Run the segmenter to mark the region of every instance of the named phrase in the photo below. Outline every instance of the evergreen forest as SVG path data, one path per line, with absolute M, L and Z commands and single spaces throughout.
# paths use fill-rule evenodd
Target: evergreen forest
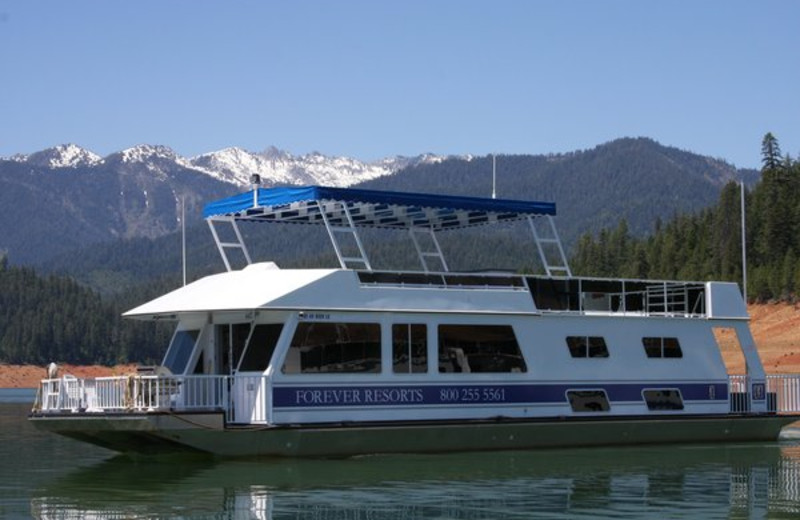
M 582 276 L 619 277 L 645 279 L 718 280 L 742 282 L 741 185 L 731 181 L 722 190 L 717 204 L 694 214 L 677 215 L 667 223 L 657 221 L 653 233 L 643 238 L 636 237 L 629 231 L 629 223 L 623 218 L 616 227 L 602 229 L 599 233 L 583 235 L 576 245 L 571 262 L 572 272 Z M 761 181 L 744 194 L 748 300 L 762 302 L 774 300 L 795 301 L 800 293 L 800 171 L 800 161 L 782 154 L 776 137 L 769 133 L 763 137 Z

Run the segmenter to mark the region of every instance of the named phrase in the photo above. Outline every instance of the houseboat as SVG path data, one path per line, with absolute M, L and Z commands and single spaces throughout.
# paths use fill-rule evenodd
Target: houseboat
M 227 271 L 198 280 L 124 313 L 127 318 L 177 323 L 161 365 L 119 377 L 79 379 L 67 374 L 43 380 L 30 419 L 36 427 L 122 452 L 159 453 L 187 450 L 225 456 L 342 456 L 377 453 L 523 449 L 549 447 L 659 443 L 775 440 L 783 426 L 800 418 L 800 379 L 796 376 L 766 375 L 749 329 L 747 308 L 735 283 L 589 278 L 573 276 L 555 227 L 555 203 L 319 187 L 261 188 L 256 183 L 251 191 L 208 204 L 203 212 Z M 438 237 L 467 228 L 512 223 L 531 238 L 543 273 L 536 275 L 501 271 L 455 272 L 450 269 Z M 319 225 L 326 230 L 339 265 L 329 269 L 283 269 L 272 262 L 253 262 L 244 226 Z M 396 230 L 413 245 L 420 268 L 402 271 L 374 269 L 362 239 L 366 228 Z M 733 340 L 745 362 L 746 374 L 728 374 L 721 349 Z

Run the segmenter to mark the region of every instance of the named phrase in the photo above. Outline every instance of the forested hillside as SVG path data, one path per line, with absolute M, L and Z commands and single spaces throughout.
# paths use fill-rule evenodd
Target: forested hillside
M 121 305 L 145 295 L 132 293 L 117 303 L 105 302 L 98 294 L 66 277 L 38 277 L 32 269 L 10 266 L 4 256 L 0 261 L 0 361 L 10 363 L 44 364 L 53 361 L 86 364 L 112 364 L 134 360 L 148 362 L 160 360 L 171 330 L 151 323 L 140 323 L 120 319 Z
M 726 182 L 743 178 L 748 184 L 757 181 L 757 172 L 737 169 L 725 162 L 663 145 L 646 138 L 624 138 L 600 145 L 592 149 L 558 155 L 501 155 L 496 158 L 497 197 L 502 198 L 553 201 L 557 204 L 559 233 L 568 247 L 572 246 L 581 234 L 616 225 L 621 218 L 628 219 L 631 234 L 642 235 L 649 232 L 657 219 L 665 219 L 712 205 Z M 465 161 L 453 159 L 436 164 L 419 165 L 405 170 L 401 174 L 383 177 L 360 185 L 366 188 L 489 197 L 492 192 L 492 159 L 488 156 Z
M 680 215 L 666 223 L 657 223 L 651 236 L 644 238 L 635 237 L 625 219 L 613 228 L 605 228 L 595 235 L 586 234 L 579 240 L 572 263 L 573 273 L 590 276 L 621 276 L 639 278 L 704 280 L 715 279 L 742 282 L 740 186 L 730 182 L 722 191 L 718 203 L 714 206 L 693 214 Z M 762 179 L 746 196 L 746 224 L 748 275 L 748 297 L 761 302 L 776 299 L 795 300 L 800 289 L 800 162 L 782 154 L 777 139 L 768 133 L 762 143 Z

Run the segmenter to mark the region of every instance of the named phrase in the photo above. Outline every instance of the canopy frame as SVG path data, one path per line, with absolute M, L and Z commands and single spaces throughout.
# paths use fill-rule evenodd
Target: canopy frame
M 424 272 L 450 272 L 437 237 L 437 232 L 519 220 L 528 220 L 541 262 L 548 276 L 572 275 L 552 217 L 556 214 L 554 203 L 367 190 L 310 186 L 285 188 L 259 188 L 208 204 L 203 211 L 227 271 L 232 271 L 230 252 L 239 250 L 248 266 L 252 261 L 237 223 L 243 221 L 285 223 L 324 224 L 341 268 L 372 271 L 372 266 L 359 233 L 359 227 L 407 229 Z M 216 226 L 223 223 L 232 226 L 234 240 L 223 241 Z M 542 218 L 547 221 L 544 234 L 538 230 L 535 221 Z M 346 240 L 351 240 L 356 246 L 346 247 Z

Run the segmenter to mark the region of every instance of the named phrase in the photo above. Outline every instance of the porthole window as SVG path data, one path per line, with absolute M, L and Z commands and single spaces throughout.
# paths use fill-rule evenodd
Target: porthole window
M 610 356 L 605 341 L 603 337 L 589 336 L 567 336 L 566 342 L 572 358 L 606 358 Z
M 605 412 L 610 410 L 610 406 L 605 390 L 568 390 L 567 397 L 573 412 Z
M 674 410 L 683 410 L 684 406 L 681 394 L 678 389 L 650 389 L 643 391 L 643 396 L 649 410 L 653 411 Z

